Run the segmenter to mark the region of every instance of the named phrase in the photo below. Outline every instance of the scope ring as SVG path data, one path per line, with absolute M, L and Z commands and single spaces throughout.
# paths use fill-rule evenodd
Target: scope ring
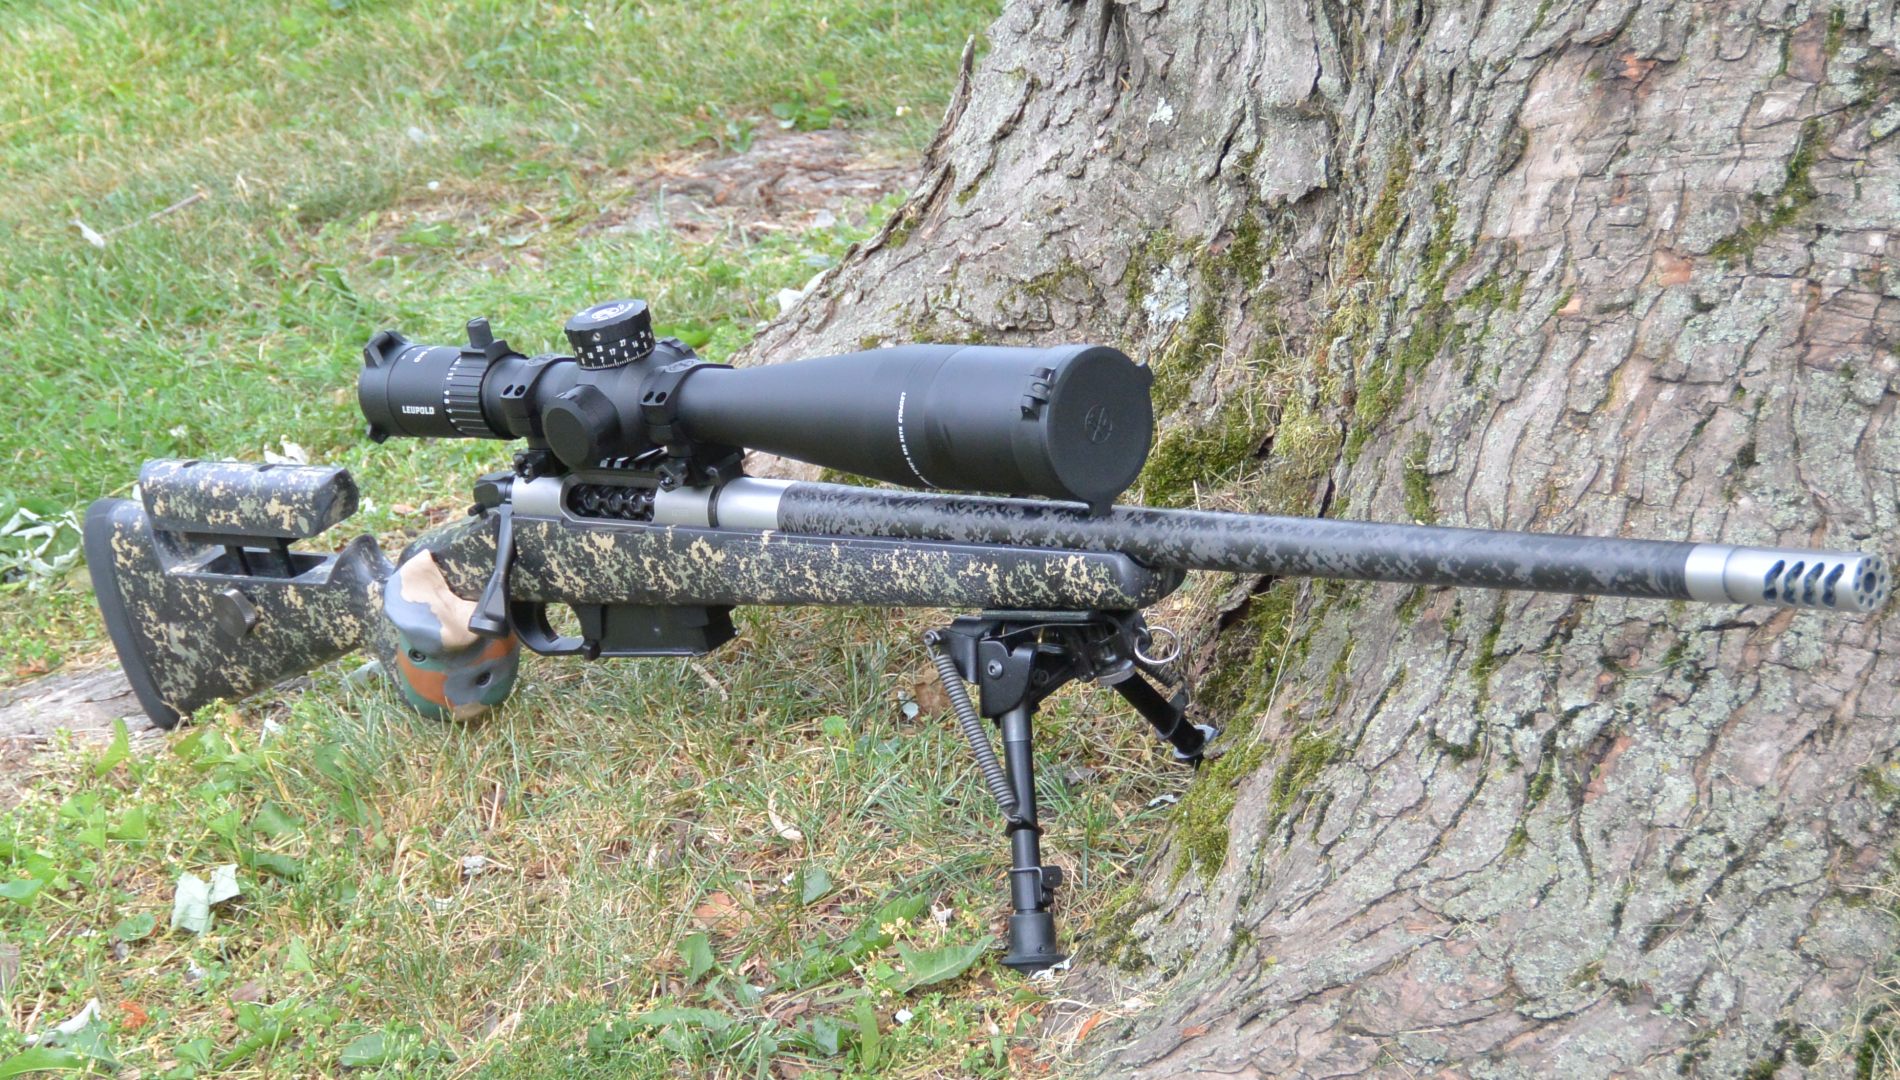
M 1145 628 L 1141 641 L 1137 642 L 1134 652 L 1136 659 L 1148 664 L 1158 666 L 1169 664 L 1181 655 L 1181 640 L 1178 633 L 1169 628 L 1161 626 L 1150 626 Z M 1147 655 L 1142 648 L 1144 643 L 1152 644 L 1153 636 L 1158 633 L 1166 635 L 1170 646 L 1165 655 L 1159 657 Z

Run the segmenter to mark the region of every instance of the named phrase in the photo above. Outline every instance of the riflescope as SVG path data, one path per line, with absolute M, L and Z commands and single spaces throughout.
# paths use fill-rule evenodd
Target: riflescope
M 492 334 L 485 320 L 470 321 L 466 346 L 412 343 L 394 331 L 379 332 L 368 344 L 357 390 L 371 437 L 528 439 L 572 470 L 653 466 L 692 447 L 743 447 L 910 487 L 1039 496 L 1085 503 L 1100 513 L 1135 480 L 1146 458 L 1153 429 L 1150 371 L 1115 349 L 1094 344 L 1036 348 L 921 343 L 743 369 L 702 362 L 677 339 L 655 339 L 645 302 L 622 299 L 594 306 L 570 319 L 564 328 L 574 355 L 521 355 Z

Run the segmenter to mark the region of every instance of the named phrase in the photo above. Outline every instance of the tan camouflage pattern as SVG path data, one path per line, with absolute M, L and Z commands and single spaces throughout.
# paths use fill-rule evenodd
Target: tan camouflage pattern
M 165 726 L 217 699 L 237 700 L 360 648 L 382 646 L 377 652 L 393 651 L 394 637 L 380 616 L 382 583 L 394 569 L 369 536 L 358 537 L 333 556 L 303 556 L 313 565 L 290 579 L 227 573 L 223 548 L 199 545 L 174 533 L 153 530 L 147 511 L 130 500 L 103 500 L 88 519 L 88 557 L 102 545 L 109 547 L 109 564 L 92 566 L 96 590 L 111 590 L 124 607 L 130 642 L 116 641 L 123 666 L 142 669 L 171 716 L 153 715 Z M 250 628 L 234 635 L 217 610 L 232 603 L 226 591 L 235 589 L 254 615 Z
M 356 503 L 355 484 L 342 469 L 153 461 L 141 474 L 149 509 L 129 500 L 100 500 L 87 517 L 87 550 L 102 608 L 123 607 L 114 639 L 129 674 L 144 673 L 158 701 L 146 709 L 165 725 L 217 699 L 240 699 L 359 648 L 372 648 L 419 711 L 447 718 L 472 716 L 504 700 L 517 677 L 520 643 L 475 638 L 466 630 L 468 611 L 488 580 L 495 562 L 495 513 L 474 516 L 427 534 L 403 554 L 406 584 L 385 595 L 394 567 L 369 537 L 358 537 L 332 557 L 297 552 L 291 577 L 243 575 L 215 537 L 303 537 L 341 520 Z M 1180 572 L 1148 569 L 1119 553 L 862 538 L 843 538 L 626 523 L 580 524 L 515 515 L 514 600 L 549 603 L 708 606 L 748 604 L 914 606 L 1032 610 L 1132 610 L 1152 605 L 1180 584 Z M 229 614 L 236 596 L 249 623 L 235 628 Z
M 913 606 L 1037 610 L 1130 610 L 1150 606 L 1177 587 L 1182 577 L 1173 571 L 1150 571 L 1121 554 L 871 539 L 852 539 L 627 523 L 593 526 L 528 517 L 514 516 L 515 560 L 508 587 L 512 599 L 538 602 L 721 605 Z M 478 528 L 453 527 L 418 542 L 435 551 L 451 589 L 465 597 L 478 596 L 493 562 L 494 528 L 486 521 Z
M 147 462 L 140 472 L 139 489 L 154 528 L 163 531 L 294 539 L 311 538 L 349 518 L 357 509 L 358 491 L 352 478 L 345 468 L 188 460 L 155 460 Z

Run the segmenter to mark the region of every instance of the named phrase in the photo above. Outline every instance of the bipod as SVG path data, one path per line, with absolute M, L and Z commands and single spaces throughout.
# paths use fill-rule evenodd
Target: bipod
M 996 611 L 958 618 L 948 627 L 925 635 L 957 719 L 989 790 L 1006 818 L 1011 850 L 1010 892 L 1013 909 L 1004 964 L 1026 974 L 1053 967 L 1067 958 L 1059 951 L 1051 907 L 1063 877 L 1060 868 L 1042 864 L 1032 749 L 1034 712 L 1042 701 L 1072 680 L 1089 679 L 1113 688 L 1143 716 L 1183 763 L 1197 764 L 1217 729 L 1186 720 L 1187 689 L 1163 666 L 1175 657 L 1150 655 L 1155 636 L 1138 612 L 1073 612 Z M 1003 759 L 999 762 L 981 718 L 995 720 L 1003 734 Z M 964 683 L 977 685 L 980 705 L 972 702 Z M 1166 693 L 1148 680 L 1152 677 L 1170 689 Z

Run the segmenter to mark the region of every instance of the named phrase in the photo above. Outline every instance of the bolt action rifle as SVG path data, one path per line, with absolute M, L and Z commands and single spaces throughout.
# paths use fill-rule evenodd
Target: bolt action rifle
M 572 354 L 524 356 L 471 320 L 466 346 L 417 344 L 384 330 L 367 343 L 357 391 L 372 437 L 525 439 L 511 469 L 479 478 L 468 517 L 416 539 L 393 562 L 365 535 L 326 555 L 293 549 L 353 514 L 358 490 L 343 468 L 160 460 L 143 467 L 136 500 L 102 499 L 88 509 L 83 544 L 103 618 L 140 705 L 163 728 L 216 699 L 239 699 L 360 648 L 374 651 L 411 705 L 431 717 L 466 719 L 504 701 L 516 678 L 520 649 L 585 658 L 702 654 L 732 639 L 734 605 L 879 605 L 976 610 L 925 636 L 962 733 L 1007 827 L 1012 857 L 1007 965 L 1030 972 L 1061 962 L 1051 909 L 1061 872 L 1042 863 L 1030 738 L 1037 705 L 1069 681 L 1094 680 L 1123 696 L 1183 762 L 1198 763 L 1216 728 L 1189 720 L 1185 681 L 1169 667 L 1179 644 L 1141 615 L 1197 570 L 1872 612 L 1885 604 L 1891 580 L 1881 557 L 1857 553 L 1584 537 L 1114 506 L 1144 464 L 1153 431 L 1149 370 L 1108 346 L 1011 347 L 912 345 L 741 370 L 701 361 L 679 340 L 656 340 L 643 301 L 597 304 L 565 325 Z M 941 494 L 747 477 L 740 466 L 752 449 L 914 488 L 996 495 Z M 578 635 L 555 633 L 550 606 L 571 608 Z M 1001 728 L 1000 760 L 983 719 Z

